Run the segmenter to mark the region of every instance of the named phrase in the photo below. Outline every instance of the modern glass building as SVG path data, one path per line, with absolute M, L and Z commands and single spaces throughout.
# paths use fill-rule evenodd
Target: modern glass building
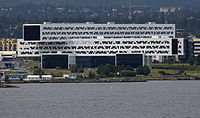
M 65 68 L 69 67 L 71 65 L 75 65 L 81 67 L 85 67 L 94 68 L 100 65 L 109 63 L 115 65 L 129 65 L 135 67 L 140 65 L 144 65 L 144 56 L 154 56 L 158 55 L 162 56 L 177 55 L 183 55 L 183 38 L 175 38 L 175 24 L 151 24 L 153 23 L 145 24 L 115 24 L 110 22 L 106 24 L 82 23 L 55 23 L 33 24 L 24 24 L 23 33 L 23 39 L 18 41 L 18 56 L 42 56 L 42 62 L 43 68 L 54 68 L 58 66 Z M 60 64 L 61 61 L 65 63 Z

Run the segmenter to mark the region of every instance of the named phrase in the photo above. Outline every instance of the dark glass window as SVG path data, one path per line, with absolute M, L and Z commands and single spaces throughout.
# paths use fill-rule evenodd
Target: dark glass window
M 115 56 L 77 56 L 76 59 L 76 64 L 78 67 L 91 68 L 95 68 L 101 65 L 110 64 L 115 65 Z
M 32 40 L 30 41 L 40 40 L 40 26 L 24 26 L 24 40 L 27 41 Z
M 14 61 L 14 58 L 3 58 L 2 61 Z
M 64 68 L 68 68 L 68 55 L 43 55 L 42 58 L 42 64 L 43 68 L 48 69 L 55 69 L 57 67 Z
M 178 54 L 178 40 L 176 39 L 172 39 L 172 54 Z
M 117 59 L 117 65 L 121 65 L 128 66 L 128 65 L 134 67 L 135 68 L 141 65 L 143 65 L 143 55 L 141 54 L 117 54 L 116 61 Z

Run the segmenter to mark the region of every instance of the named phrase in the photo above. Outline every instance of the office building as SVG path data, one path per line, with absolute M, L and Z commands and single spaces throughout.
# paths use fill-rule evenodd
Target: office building
M 89 22 L 87 23 L 75 23 L 71 24 L 67 23 L 55 23 L 33 24 L 24 24 L 23 39 L 18 41 L 18 56 L 41 56 L 43 68 L 54 68 L 58 66 L 63 68 L 67 68 L 71 65 L 93 68 L 103 64 L 109 63 L 115 65 L 130 65 L 134 67 L 145 64 L 146 56 L 152 57 L 153 56 L 158 56 L 183 55 L 183 38 L 175 38 L 175 24 L 157 24 L 153 23 L 143 24 L 116 24 L 112 22 L 105 24 L 96 24 Z

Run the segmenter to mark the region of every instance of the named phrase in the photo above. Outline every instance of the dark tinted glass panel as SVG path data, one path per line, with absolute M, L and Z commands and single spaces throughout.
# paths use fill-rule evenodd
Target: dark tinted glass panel
M 116 65 L 115 64 L 115 57 L 113 56 L 77 56 L 76 59 L 76 65 L 79 67 L 91 68 L 95 68 L 101 65 L 108 64 Z
M 57 67 L 64 68 L 68 68 L 68 55 L 43 55 L 42 58 L 42 62 L 43 68 L 50 69 L 55 69 Z
M 24 39 L 25 41 L 32 40 L 40 40 L 40 26 L 24 26 Z
M 135 68 L 141 65 L 143 65 L 143 55 L 141 54 L 117 54 L 117 65 L 122 65 L 126 66 L 129 65 Z
M 14 61 L 14 58 L 3 58 L 2 61 Z
M 178 40 L 176 39 L 172 39 L 172 54 L 178 54 Z

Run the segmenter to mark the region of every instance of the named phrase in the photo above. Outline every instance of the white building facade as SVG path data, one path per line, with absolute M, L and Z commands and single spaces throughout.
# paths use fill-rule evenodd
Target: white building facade
M 105 38 L 89 39 L 83 39 L 79 40 L 75 39 L 71 39 L 64 41 L 25 41 L 22 39 L 18 42 L 20 46 L 19 45 L 18 54 L 20 56 L 40 56 L 43 54 L 73 54 L 81 56 L 87 55 L 92 56 L 96 56 L 101 55 L 103 56 L 121 54 L 136 54 L 140 53 L 144 54 L 148 56 L 169 56 L 173 55 L 172 50 L 172 40 L 178 40 L 178 55 L 183 55 L 183 38 L 174 39 L 164 37 L 166 38 L 115 38 L 109 39 Z
M 116 24 L 112 23 L 102 24 L 87 23 L 83 24 L 73 23 L 75 24 L 61 23 L 45 23 L 43 24 L 24 24 L 23 39 L 18 41 L 18 56 L 22 57 L 25 56 L 31 56 L 54 55 L 67 55 L 68 61 L 68 65 L 72 62 L 72 64 L 76 64 L 75 60 L 77 60 L 79 56 L 88 57 L 89 61 L 94 60 L 90 57 L 98 57 L 114 56 L 116 62 L 116 55 L 124 55 L 139 54 L 147 56 L 161 56 L 182 55 L 184 54 L 183 49 L 183 38 L 175 38 L 175 24 Z M 71 59 L 75 61 L 69 61 Z M 133 58 L 134 56 L 130 57 Z M 78 57 L 76 58 L 72 57 Z
M 164 36 L 172 38 L 175 38 L 175 24 L 118 24 L 110 23 L 104 24 L 84 23 L 80 24 L 76 23 L 75 24 L 61 23 L 45 23 L 41 25 L 40 26 L 41 36 L 41 40 L 45 40 L 49 41 L 50 40 L 59 40 L 78 39 L 94 39 L 100 36 L 106 38 L 153 38 L 151 37 L 156 36 L 160 37 Z M 26 24 L 23 26 L 31 26 L 31 24 Z

